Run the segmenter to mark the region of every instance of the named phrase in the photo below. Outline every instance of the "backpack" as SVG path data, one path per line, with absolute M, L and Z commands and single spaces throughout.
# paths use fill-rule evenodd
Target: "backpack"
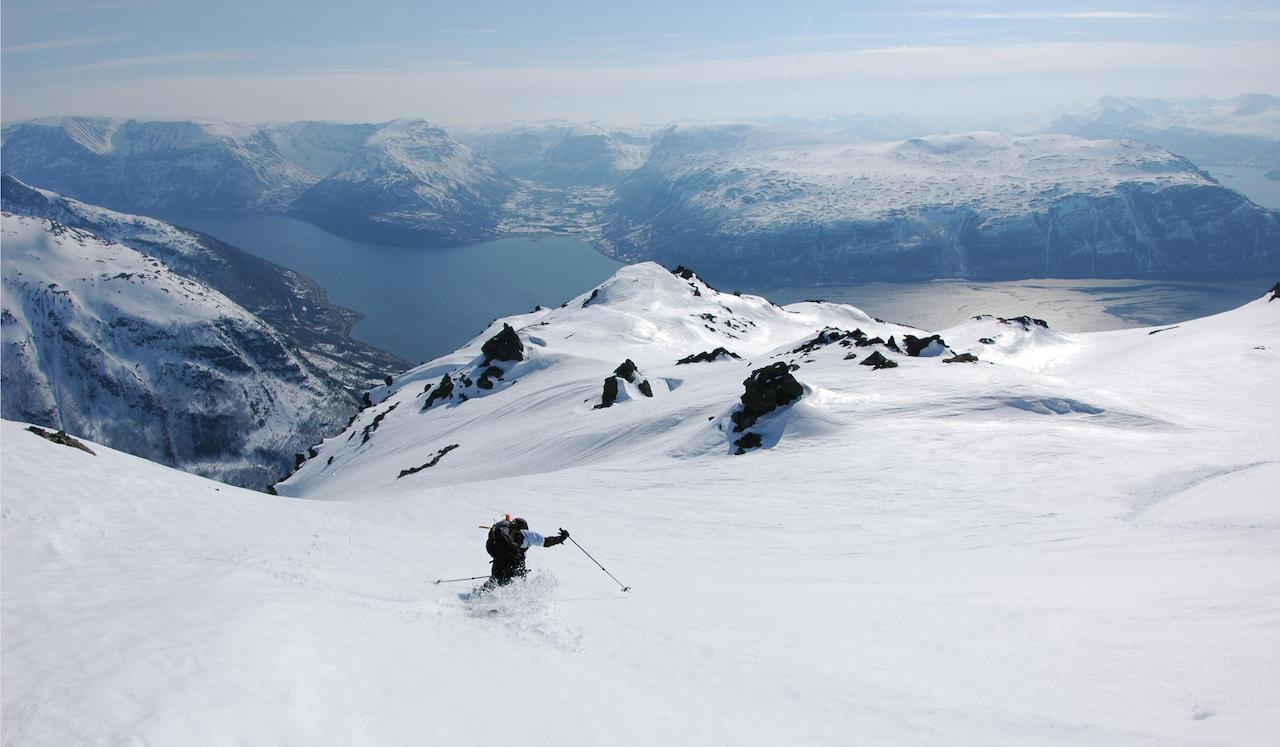
M 489 528 L 488 537 L 486 541 L 486 550 L 491 557 L 496 560 L 511 560 L 519 553 L 518 546 L 513 537 L 516 527 L 510 520 L 504 519 L 494 524 Z

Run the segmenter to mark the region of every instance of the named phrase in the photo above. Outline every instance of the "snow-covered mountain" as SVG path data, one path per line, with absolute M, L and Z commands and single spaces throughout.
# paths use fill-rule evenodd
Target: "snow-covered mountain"
M 338 235 L 392 243 L 418 243 L 459 244 L 495 236 L 500 209 L 511 188 L 489 163 L 439 129 L 421 120 L 399 120 L 380 126 L 353 151 L 332 166 L 332 172 L 300 196 L 291 207 L 292 212 Z
M 463 243 L 492 237 L 503 201 L 512 187 L 486 162 L 442 131 L 420 120 L 400 120 L 378 124 L 307 123 L 246 125 L 214 121 L 147 121 L 68 117 L 15 123 L 3 128 L 3 171 L 27 182 L 109 208 L 139 212 L 168 209 L 293 212 L 334 232 L 358 239 L 404 243 Z
M 1088 109 L 1059 117 L 1049 126 L 1053 131 L 1092 138 L 1133 138 L 1185 155 L 1201 165 L 1245 165 L 1268 171 L 1271 178 L 1280 180 L 1280 98 L 1263 94 L 1246 94 L 1230 99 L 1156 99 L 1132 97 L 1105 97 Z
M 163 262 L 170 269 L 224 295 L 278 330 L 314 364 L 338 381 L 355 399 L 374 382 L 409 365 L 403 359 L 349 337 L 350 329 L 361 318 L 358 313 L 328 303 L 324 290 L 309 278 L 204 235 L 176 227 L 160 220 L 112 211 L 29 186 L 7 175 L 0 177 L 0 197 L 5 212 L 50 220 L 124 245 Z
M 358 408 L 359 391 L 401 361 L 346 337 L 353 315 L 324 302 L 323 292 L 305 278 L 202 237 L 150 219 L 116 213 L 36 190 L 5 176 L 3 237 L 3 385 L 0 400 L 4 416 L 63 430 L 163 463 L 238 485 L 264 488 L 287 472 L 298 453 L 342 425 Z
M 157 209 L 278 210 L 288 205 L 317 178 L 282 156 L 270 139 L 258 127 L 215 121 L 147 121 L 84 117 L 66 117 L 13 123 L 4 127 L 2 154 L 4 172 L 31 183 L 109 208 L 138 211 Z
M 642 165 L 651 143 L 649 130 L 606 128 L 593 124 L 532 124 L 488 128 L 458 132 L 457 137 L 507 175 L 552 187 L 593 186 L 611 186 Z
M 607 252 L 623 260 L 654 259 L 668 264 L 695 263 L 713 277 L 796 284 L 881 279 L 1082 276 L 1179 270 L 1252 270 L 1280 268 L 1280 219 L 1224 187 L 1185 159 L 1137 141 L 1090 140 L 1061 135 L 1018 136 L 985 132 L 936 136 L 882 144 L 856 144 L 838 136 L 783 131 L 744 125 L 671 128 L 652 150 L 644 166 L 617 187 L 617 198 L 609 207 L 602 242 Z
M 560 308 L 500 320 L 460 351 L 398 377 L 342 436 L 329 440 L 280 490 L 309 500 L 244 493 L 86 443 L 94 455 L 2 423 L 4 729 L 13 742 L 296 743 L 491 743 L 510 738 L 513 723 L 534 743 L 1079 743 L 1101 744 L 1266 743 L 1280 728 L 1280 606 L 1279 401 L 1272 390 L 1280 355 L 1280 287 L 1229 313 L 1160 328 L 1071 335 L 1005 308 L 935 334 L 880 322 L 851 306 L 809 303 L 778 308 L 759 298 L 716 292 L 692 273 L 637 264 Z M 433 582 L 486 573 L 483 527 L 508 512 L 549 533 L 560 527 L 632 591 L 625 593 L 573 544 L 529 551 L 530 578 L 479 600 L 459 600 L 461 586 Z

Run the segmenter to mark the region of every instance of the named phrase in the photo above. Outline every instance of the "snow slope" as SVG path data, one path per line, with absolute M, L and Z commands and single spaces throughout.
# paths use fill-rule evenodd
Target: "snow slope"
M 15 744 L 139 741 L 161 743 L 490 743 L 511 737 L 541 743 L 1081 744 L 1269 743 L 1280 725 L 1280 506 L 1276 499 L 1280 304 L 1263 298 L 1232 312 L 1161 329 L 1064 336 L 1031 320 L 983 318 L 941 333 L 952 352 L 979 351 L 978 364 L 899 354 L 883 345 L 845 347 L 825 326 L 919 335 L 833 303 L 773 307 L 761 299 L 719 294 L 696 278 L 640 264 L 560 308 L 501 320 L 461 351 L 398 377 L 344 436 L 329 442 L 280 489 L 315 500 L 248 494 L 99 448 L 94 456 L 0 425 L 5 742 Z M 485 573 L 482 526 L 506 512 L 527 517 L 536 530 L 564 528 L 633 591 L 624 594 L 573 546 L 530 550 L 532 578 L 477 605 L 432 581 Z M 804 397 L 760 420 L 764 446 L 735 457 L 726 429 L 748 372 L 776 360 L 795 362 Z M 603 381 L 625 357 L 652 383 L 652 398 L 629 388 L 611 408 L 597 409 Z M 448 373 L 461 381 L 489 364 L 503 370 L 490 389 L 460 383 L 423 412 L 421 390 Z M 481 351 L 506 323 L 518 334 L 526 358 L 513 362 Z M 715 343 L 743 357 L 675 365 L 675 360 Z M 875 351 L 900 365 L 876 371 L 858 364 Z M 397 478 L 457 442 L 434 466 Z

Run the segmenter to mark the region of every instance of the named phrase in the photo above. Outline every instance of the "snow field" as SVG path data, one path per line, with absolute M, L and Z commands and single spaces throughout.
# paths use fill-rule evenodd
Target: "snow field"
M 263 496 L 202 480 L 95 446 L 97 457 L 0 425 L 5 743 L 492 743 L 512 736 L 539 743 L 1068 744 L 1269 743 L 1280 727 L 1280 509 L 1274 489 L 1280 438 L 1275 433 L 1278 304 L 1265 301 L 1151 335 L 1149 330 L 1070 335 L 982 320 L 942 333 L 952 351 L 978 351 L 977 365 L 891 355 L 901 366 L 879 372 L 858 364 L 873 348 L 827 347 L 791 354 L 828 324 L 885 336 L 906 332 L 834 303 L 778 307 L 724 295 L 643 264 L 561 308 L 499 321 L 460 352 L 400 376 L 345 433 L 328 441 L 280 491 L 322 500 Z M 633 591 L 625 595 L 573 545 L 530 551 L 531 579 L 479 603 L 457 598 L 471 586 L 432 581 L 487 573 L 481 528 L 508 512 L 547 534 L 562 526 Z M 768 447 L 731 457 L 723 427 L 752 367 L 795 358 L 806 397 L 761 421 Z M 492 393 L 420 412 L 422 386 L 471 362 L 504 321 L 519 330 L 528 358 L 512 365 Z M 627 357 L 650 379 L 680 383 L 594 411 L 602 380 Z M 674 366 L 675 358 L 724 344 L 743 360 Z M 437 466 L 397 480 L 397 471 L 456 441 Z M 705 327 L 701 316 L 722 303 L 733 309 Z M 396 402 L 364 445 L 358 433 Z

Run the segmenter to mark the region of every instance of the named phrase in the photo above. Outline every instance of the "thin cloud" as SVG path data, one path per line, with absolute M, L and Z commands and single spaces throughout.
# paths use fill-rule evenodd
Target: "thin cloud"
M 998 12 L 962 14 L 964 17 L 983 20 L 1115 20 L 1138 19 L 1159 19 L 1176 17 L 1170 14 L 1135 11 L 1017 11 L 1015 12 Z
M 3 47 L 3 54 L 19 54 L 31 52 L 73 48 L 87 47 L 120 41 L 127 38 L 122 36 L 91 36 L 48 40 L 8 46 Z
M 226 50 L 218 51 L 139 56 L 108 59 L 90 63 L 61 67 L 52 69 L 62 72 L 86 72 L 121 69 L 160 67 L 179 65 L 211 63 L 243 62 L 261 59 L 262 54 L 247 50 Z

